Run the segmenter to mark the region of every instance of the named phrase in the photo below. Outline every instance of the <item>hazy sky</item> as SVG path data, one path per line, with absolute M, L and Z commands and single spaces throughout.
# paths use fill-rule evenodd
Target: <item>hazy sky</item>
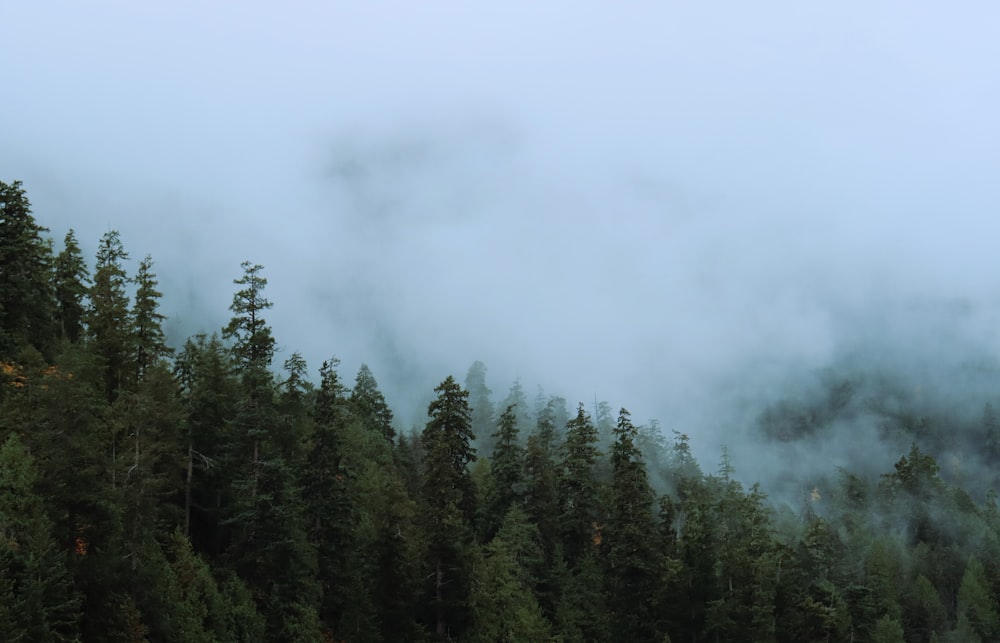
M 1000 6 L 992 2 L 683 3 L 679 2 L 174 2 L 8 2 L 4 8 L 0 56 L 0 180 L 23 179 L 37 215 L 59 241 L 71 225 L 90 255 L 104 230 L 118 228 L 134 261 L 148 252 L 156 260 L 174 333 L 185 334 L 223 326 L 242 259 L 264 264 L 278 345 L 303 352 L 313 368 L 335 353 L 348 379 L 367 360 L 397 408 L 425 395 L 450 372 L 461 378 L 474 358 L 487 362 L 492 389 L 502 397 L 513 378 L 590 404 L 594 396 L 696 434 L 720 382 L 759 384 L 788 367 L 821 367 L 850 337 L 870 332 L 927 347 L 940 327 L 915 323 L 912 306 L 946 300 L 964 315 L 954 334 L 978 333 L 994 352 L 1000 284 Z

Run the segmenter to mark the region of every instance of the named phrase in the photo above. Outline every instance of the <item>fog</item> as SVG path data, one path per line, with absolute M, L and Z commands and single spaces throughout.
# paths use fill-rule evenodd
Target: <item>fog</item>
M 274 332 L 284 357 L 301 350 L 313 368 L 336 354 L 348 379 L 367 361 L 404 426 L 420 424 L 433 387 L 450 373 L 462 378 L 474 359 L 487 363 L 491 389 L 501 399 L 512 381 L 590 404 L 595 397 L 688 434 L 708 469 L 723 443 L 732 445 L 735 466 L 753 476 L 804 459 L 750 446 L 760 411 L 788 395 L 807 395 L 831 367 L 904 374 L 958 408 L 988 395 L 993 377 L 961 377 L 972 363 L 990 364 L 1000 353 L 1000 217 L 1000 43 L 1000 9 L 989 3 L 841 3 L 829 8 L 762 2 L 724 9 L 668 3 L 496 3 L 493 7 L 454 4 L 218 3 L 175 2 L 164 6 L 58 2 L 7 7 L 0 57 L 6 64 L 0 115 L 0 181 L 23 180 L 37 216 L 58 241 L 72 226 L 90 257 L 102 232 L 117 228 L 135 262 L 149 252 L 157 264 L 173 341 L 223 326 L 242 259 L 264 264 Z M 807 448 L 829 465 L 862 460 L 890 464 L 900 453 L 871 446 L 874 428 L 862 422 L 850 442 L 825 437 Z

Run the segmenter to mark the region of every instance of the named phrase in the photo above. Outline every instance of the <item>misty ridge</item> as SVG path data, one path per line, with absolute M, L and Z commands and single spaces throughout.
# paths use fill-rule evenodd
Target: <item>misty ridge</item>
M 442 350 L 392 331 L 391 320 L 377 319 L 361 343 L 376 349 L 350 380 L 339 357 L 299 353 L 285 336 L 315 348 L 316 338 L 285 331 L 277 322 L 282 292 L 268 282 L 268 267 L 245 260 L 232 286 L 231 320 L 223 326 L 186 328 L 159 311 L 171 306 L 170 266 L 131 258 L 117 229 L 104 232 L 90 263 L 70 230 L 59 247 L 35 218 L 22 183 L 2 184 L 0 246 L 3 256 L 0 419 L 5 487 L 0 487 L 0 517 L 11 526 L 0 592 L 41 602 L 42 610 L 0 610 L 11 631 L 98 640 L 104 630 L 212 640 L 728 640 L 986 641 L 1000 635 L 996 580 L 1000 575 L 1000 511 L 996 498 L 1000 429 L 995 319 L 986 305 L 938 297 L 782 302 L 777 308 L 811 312 L 783 326 L 791 335 L 750 349 L 754 333 L 709 356 L 709 369 L 681 352 L 688 374 L 646 362 L 639 383 L 614 389 L 623 401 L 580 389 L 580 382 L 615 382 L 615 374 L 575 373 L 565 390 L 517 378 L 497 383 L 486 361 L 435 376 L 415 361 L 414 341 L 436 366 L 456 359 L 446 340 Z M 632 421 L 630 387 L 642 405 L 664 411 L 662 418 Z M 501 372 L 517 372 L 518 350 L 500 344 Z M 324 340 L 350 348 L 354 339 L 345 333 Z M 590 340 L 622 331 L 603 323 Z M 359 180 L 361 169 L 341 166 L 343 175 Z M 603 356 L 600 344 L 580 349 Z
M 590 642 L 970 643 L 1000 641 L 1000 255 L 996 254 L 1000 175 L 1000 9 L 985 3 L 770 5 L 547 3 L 153 3 L 110 6 L 56 1 L 5 5 L 0 142 L 0 639 L 13 641 Z

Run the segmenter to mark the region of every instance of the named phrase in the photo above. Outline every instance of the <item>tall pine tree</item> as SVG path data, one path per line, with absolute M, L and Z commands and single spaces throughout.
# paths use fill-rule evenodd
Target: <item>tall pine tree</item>
M 428 575 L 429 582 L 427 604 L 431 607 L 434 630 L 438 638 L 443 639 L 461 635 L 468 622 L 468 601 L 471 571 L 473 536 L 472 524 L 475 506 L 474 489 L 468 466 L 475 460 L 475 452 L 470 443 L 475 437 L 471 429 L 471 410 L 468 403 L 468 393 L 450 375 L 435 390 L 439 396 L 429 405 L 430 420 L 423 431 L 422 442 L 425 450 L 423 490 L 424 520 L 429 546 Z

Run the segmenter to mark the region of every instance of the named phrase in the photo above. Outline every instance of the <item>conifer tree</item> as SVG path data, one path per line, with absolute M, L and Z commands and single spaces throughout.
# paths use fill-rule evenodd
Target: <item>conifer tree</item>
M 44 497 L 39 495 L 36 486 L 38 473 L 35 462 L 18 435 L 12 432 L 0 446 L 0 590 L 6 585 L 8 595 L 0 604 L 0 623 L 6 627 L 3 636 L 9 640 L 42 641 L 72 640 L 77 638 L 80 602 L 71 584 L 66 555 L 53 538 Z
M 491 462 L 491 482 L 484 497 L 484 521 L 485 525 L 484 542 L 488 542 L 500 527 L 500 522 L 512 505 L 523 498 L 524 491 L 522 483 L 524 464 L 524 449 L 518 442 L 518 428 L 515 407 L 512 405 L 507 407 L 500 417 L 497 430 L 492 434 L 494 446 Z
M 554 616 L 558 590 L 558 575 L 554 568 L 561 563 L 562 553 L 559 516 L 558 479 L 553 450 L 554 428 L 552 406 L 543 408 L 538 417 L 536 429 L 528 438 L 524 458 L 524 472 L 523 477 L 525 510 L 530 520 L 538 529 L 544 560 L 541 570 L 537 575 L 535 591 L 544 612 L 550 619 Z
M 474 571 L 470 601 L 473 618 L 469 639 L 473 641 L 492 642 L 552 641 L 551 625 L 545 618 L 533 592 L 534 581 L 533 570 L 541 561 L 541 550 L 537 531 L 519 506 L 514 505 L 506 514 L 498 534 L 484 549 Z
M 348 638 L 351 631 L 356 638 L 362 621 L 366 630 L 371 630 L 373 618 L 368 585 L 364 582 L 366 569 L 361 550 L 365 544 L 358 527 L 362 520 L 358 486 L 358 453 L 352 453 L 349 425 L 352 421 L 345 388 L 340 382 L 336 367 L 340 361 L 334 358 L 323 363 L 320 370 L 321 380 L 313 411 L 314 429 L 302 477 L 302 495 L 305 502 L 308 536 L 317 553 L 317 576 L 322 594 L 318 616 L 334 638 Z
M 1000 614 L 997 609 L 995 597 L 991 594 L 982 563 L 973 555 L 969 560 L 958 593 L 958 621 L 957 630 L 964 640 L 996 641 L 1000 636 Z
M 495 409 L 491 398 L 492 392 L 487 386 L 486 381 L 487 368 L 483 362 L 477 360 L 469 367 L 465 379 L 465 388 L 469 393 L 469 398 L 471 429 L 474 435 L 478 436 L 479 442 L 479 449 L 484 452 L 490 452 L 492 448 L 492 435 L 495 425 Z
M 54 286 L 56 305 L 56 319 L 61 337 L 71 342 L 77 342 L 84 332 L 85 301 L 88 291 L 89 271 L 83 258 L 74 232 L 71 228 L 64 238 L 64 248 L 55 259 Z
M 238 395 L 238 385 L 233 372 L 231 354 L 214 333 L 211 337 L 200 335 L 188 339 L 175 361 L 175 375 L 179 383 L 184 416 L 183 428 L 185 443 L 182 448 L 185 456 L 184 511 L 183 531 L 191 540 L 196 551 L 219 557 L 228 538 L 223 524 L 223 507 L 230 503 L 229 480 L 224 477 L 232 471 L 225 466 L 230 436 L 228 422 L 234 414 Z
M 20 347 L 29 344 L 46 354 L 56 334 L 54 326 L 55 303 L 51 286 L 52 256 L 51 243 L 42 236 L 48 229 L 38 224 L 31 212 L 31 205 L 20 180 L 9 184 L 0 181 L 0 360 L 14 356 Z
M 516 379 L 511 386 L 506 397 L 498 408 L 505 409 L 510 406 L 514 406 L 515 416 L 518 427 L 523 430 L 527 430 L 534 425 L 536 419 L 533 414 L 520 380 Z
M 290 462 L 296 463 L 304 460 L 307 439 L 312 430 L 312 419 L 309 412 L 313 386 L 307 377 L 308 370 L 307 363 L 300 353 L 296 351 L 285 360 L 283 367 L 287 377 L 278 385 L 278 410 L 280 425 L 277 434 L 278 446 L 283 456 Z
M 362 364 L 356 377 L 355 384 L 351 392 L 350 400 L 355 416 L 361 420 L 367 429 L 382 436 L 391 443 L 394 441 L 396 433 L 393 427 L 393 414 L 378 386 L 376 379 L 367 365 Z
M 656 640 L 657 636 L 656 598 L 658 585 L 662 578 L 662 564 L 651 536 L 656 531 L 652 513 L 654 496 L 647 479 L 645 465 L 635 443 L 637 433 L 627 410 L 622 408 L 619 415 L 611 457 L 613 472 L 609 513 L 603 540 L 603 548 L 606 553 L 608 603 L 612 619 L 612 635 L 615 640 L 626 641 Z
M 233 340 L 232 349 L 241 384 L 241 391 L 230 431 L 231 447 L 228 457 L 234 503 L 227 522 L 233 529 L 232 541 L 226 555 L 239 575 L 246 581 L 261 611 L 266 615 L 268 637 L 281 640 L 314 640 L 320 637 L 320 625 L 315 610 L 320 591 L 315 583 L 315 552 L 308 542 L 294 469 L 285 457 L 281 447 L 285 436 L 274 434 L 280 427 L 274 383 L 269 367 L 273 359 L 275 342 L 263 313 L 272 306 L 262 293 L 268 281 L 262 276 L 262 266 L 243 262 L 243 277 L 233 282 L 242 288 L 235 294 L 231 308 L 234 316 L 224 331 L 224 337 Z
M 88 335 L 94 354 L 101 360 L 104 372 L 103 389 L 106 398 L 110 403 L 117 399 L 120 390 L 128 384 L 132 374 L 129 369 L 133 356 L 134 345 L 129 312 L 129 299 L 126 288 L 128 280 L 123 264 L 128 258 L 116 229 L 103 234 L 98 250 L 93 283 L 89 293 L 89 305 L 86 317 Z
M 560 508 L 559 512 L 564 552 L 571 567 L 592 547 L 601 522 L 597 480 L 594 475 L 595 465 L 600 455 L 597 445 L 597 432 L 581 402 L 576 416 L 566 424 L 566 439 L 562 446 L 562 456 L 559 468 L 559 488 Z
M 165 316 L 159 312 L 159 303 L 162 293 L 157 290 L 158 282 L 156 276 L 152 271 L 153 261 L 147 254 L 140 264 L 134 281 L 136 285 L 135 300 L 131 317 L 134 339 L 136 380 L 140 382 L 146 371 L 159 360 L 172 354 L 173 350 L 167 346 L 164 332 L 162 326 Z
M 427 604 L 431 607 L 434 632 L 440 638 L 460 636 L 468 622 L 468 603 L 473 535 L 472 524 L 475 508 L 473 485 L 468 467 L 475 459 L 475 451 L 470 444 L 475 437 L 471 430 L 471 411 L 467 400 L 469 395 L 450 375 L 434 390 L 439 396 L 429 404 L 430 419 L 423 432 L 422 441 L 425 450 L 423 487 L 424 521 L 428 542 L 428 566 L 427 575 L 429 582 Z
M 114 405 L 125 427 L 122 446 L 120 486 L 126 532 L 126 546 L 133 568 L 138 564 L 141 548 L 152 540 L 164 525 L 179 525 L 183 520 L 181 507 L 169 501 L 178 498 L 184 486 L 184 460 L 183 413 L 175 380 L 167 365 L 161 361 L 153 363 L 144 370 L 142 379 L 133 390 L 122 393 Z

